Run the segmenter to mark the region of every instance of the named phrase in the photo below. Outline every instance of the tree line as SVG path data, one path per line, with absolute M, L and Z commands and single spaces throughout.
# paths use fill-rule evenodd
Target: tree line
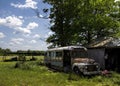
M 8 49 L 4 49 L 0 48 L 0 56 L 4 56 L 8 53 L 11 53 L 11 50 L 7 48 Z
M 27 51 L 23 50 L 11 51 L 11 50 L 7 48 L 8 49 L 4 49 L 0 48 L 0 56 L 4 56 L 15 55 L 20 55 L 31 56 L 35 56 L 44 55 L 44 51 L 34 50 L 25 50 Z
M 107 37 L 119 37 L 120 35 L 120 28 L 119 30 L 120 24 L 120 1 L 112 0 L 43 0 L 44 3 L 47 3 L 51 5 L 49 18 L 51 19 L 50 22 L 54 24 L 49 29 L 55 33 L 50 36 L 49 36 L 47 40 L 45 40 L 49 43 L 51 43 L 51 46 L 49 47 L 61 46 L 74 45 L 78 44 L 79 45 L 87 45 L 93 42 L 94 40 Z M 46 10 L 48 11 L 47 8 Z

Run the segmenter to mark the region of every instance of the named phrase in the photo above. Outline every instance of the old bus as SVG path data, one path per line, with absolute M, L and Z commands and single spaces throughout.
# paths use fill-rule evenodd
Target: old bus
M 87 51 L 87 49 L 85 47 L 81 46 L 65 46 L 67 47 L 62 47 L 50 49 L 47 50 L 46 53 L 44 60 L 44 62 L 46 65 L 47 66 L 51 68 L 58 69 L 56 70 L 61 70 L 67 72 L 72 70 L 73 71 L 78 74 L 82 74 L 86 75 L 97 74 L 99 73 L 99 64 L 95 62 L 95 60 L 88 58 Z

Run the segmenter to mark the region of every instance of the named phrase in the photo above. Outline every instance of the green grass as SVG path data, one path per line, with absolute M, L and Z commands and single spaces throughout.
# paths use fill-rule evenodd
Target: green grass
M 73 80 L 69 80 L 68 77 L 69 79 L 69 74 L 66 74 L 62 72 L 53 72 L 49 70 L 48 69 L 47 67 L 43 66 L 37 64 L 37 61 L 27 61 L 26 64 L 28 64 L 30 67 L 30 69 L 26 70 L 18 68 L 14 68 L 14 67 L 16 63 L 17 62 L 0 62 L 0 86 L 120 86 L 120 74 L 114 73 L 113 72 L 112 77 L 96 76 L 91 78 L 85 77 L 80 77 L 76 75 L 73 74 L 71 75 Z
M 13 68 L 15 64 L 15 62 L 1 62 L 0 65 L 0 86 L 56 86 L 58 84 L 58 86 L 60 86 L 59 84 L 62 83 L 63 83 L 62 85 L 64 84 L 64 80 L 67 80 L 67 74 L 61 73 L 56 73 L 49 71 L 46 67 L 42 66 L 37 66 L 32 63 L 34 65 L 31 65 L 31 68 L 33 69 L 27 70 L 17 69 Z
M 42 60 L 44 57 L 45 56 L 34 56 L 37 60 Z M 17 57 L 17 55 L 15 56 L 6 56 L 5 60 L 9 60 L 14 57 Z M 26 56 L 26 60 L 28 61 L 33 58 L 32 57 L 32 56 Z M 0 61 L 3 61 L 3 56 L 0 56 Z
M 6 56 L 5 60 L 6 59 L 9 59 L 15 56 Z M 0 56 L 0 61 L 3 61 L 3 56 Z

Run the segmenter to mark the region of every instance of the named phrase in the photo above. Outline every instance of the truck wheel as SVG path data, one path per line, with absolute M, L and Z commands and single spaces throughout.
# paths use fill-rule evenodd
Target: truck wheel
M 74 73 L 79 74 L 80 74 L 80 71 L 78 67 L 74 67 L 73 69 Z

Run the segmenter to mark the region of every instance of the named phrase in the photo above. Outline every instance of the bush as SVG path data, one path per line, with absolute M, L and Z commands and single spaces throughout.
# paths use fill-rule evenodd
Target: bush
M 20 61 L 21 62 L 17 62 L 14 67 L 15 68 L 19 68 L 25 70 L 29 70 L 30 69 L 30 65 L 24 62 Z
M 4 62 L 6 62 L 17 61 L 17 57 L 12 57 L 12 58 L 4 60 Z
M 19 55 L 18 60 L 19 61 L 26 61 L 26 59 L 25 55 Z
M 44 60 L 39 60 L 35 63 L 38 65 L 44 66 L 45 65 L 43 61 Z
M 12 59 L 11 57 L 11 61 L 17 61 L 17 57 L 13 57 Z
M 33 56 L 32 57 L 30 60 L 31 61 L 36 61 L 38 59 Z

